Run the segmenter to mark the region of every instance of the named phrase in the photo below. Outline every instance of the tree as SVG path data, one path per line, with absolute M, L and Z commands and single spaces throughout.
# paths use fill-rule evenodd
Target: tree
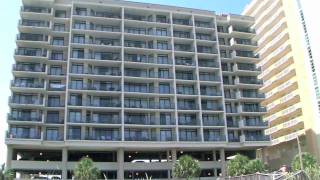
M 5 164 L 1 165 L 1 167 L 0 172 L 1 170 L 0 176 L 0 180 L 13 180 L 14 178 L 14 171 L 10 169 L 6 169 L 5 166 Z
M 228 160 L 227 167 L 227 171 L 229 176 L 236 176 L 243 175 L 247 173 L 247 171 L 245 167 L 249 162 L 249 158 L 245 156 L 238 154 L 234 157 L 234 158 L 229 161 Z
M 265 171 L 266 167 L 265 166 L 262 162 L 262 161 L 258 159 L 253 159 L 255 160 L 251 160 L 248 162 L 249 163 L 245 165 L 246 173 L 247 174 L 253 174 L 258 172 L 262 172 Z
M 173 169 L 174 177 L 179 178 L 185 178 L 188 180 L 192 178 L 199 177 L 200 173 L 200 166 L 198 161 L 193 159 L 192 157 L 187 155 L 182 155 L 175 164 Z
M 302 154 L 302 162 L 304 169 L 312 168 L 317 165 L 317 161 L 316 160 L 310 153 L 305 152 L 303 153 Z M 296 155 L 292 161 L 291 166 L 293 171 L 297 171 L 301 170 L 300 161 L 299 155 Z
M 75 178 L 77 180 L 86 180 L 90 179 L 91 180 L 95 180 L 99 179 L 100 172 L 95 166 L 94 168 L 93 162 L 90 158 L 86 157 L 83 157 L 77 165 L 74 172 Z
M 313 180 L 317 180 L 320 179 L 320 166 L 318 165 L 315 166 L 306 168 L 305 171 L 307 175 L 309 178 L 309 179 Z

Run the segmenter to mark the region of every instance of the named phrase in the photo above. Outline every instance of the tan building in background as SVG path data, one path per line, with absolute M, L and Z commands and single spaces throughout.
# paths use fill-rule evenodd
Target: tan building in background
M 267 113 L 264 117 L 264 120 L 269 122 L 269 128 L 264 132 L 272 136 L 272 146 L 262 150 L 265 162 L 268 162 L 270 167 L 277 168 L 284 164 L 290 164 L 292 157 L 298 153 L 297 136 L 299 137 L 303 151 L 307 151 L 315 155 L 320 161 L 319 140 L 319 117 L 318 112 L 319 92 L 317 74 L 316 70 L 318 66 L 312 53 L 313 49 L 310 42 L 306 20 L 304 14 L 302 10 L 302 4 L 297 0 L 253 0 L 244 10 L 243 14 L 255 17 L 255 26 L 259 48 L 256 52 L 260 55 L 261 61 L 257 64 L 262 68 L 262 72 L 258 77 L 264 80 L 264 85 L 260 90 L 265 93 L 266 97 L 262 104 L 267 107 Z M 302 3 L 311 3 L 306 1 Z

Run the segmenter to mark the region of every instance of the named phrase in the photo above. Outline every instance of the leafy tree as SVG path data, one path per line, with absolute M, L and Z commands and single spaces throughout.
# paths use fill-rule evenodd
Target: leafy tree
M 304 169 L 312 168 L 317 165 L 317 161 L 316 160 L 310 153 L 305 152 L 303 153 L 302 154 L 302 162 Z M 293 159 L 291 164 L 292 168 L 293 171 L 297 171 L 301 170 L 299 154 L 297 154 Z
M 5 166 L 5 164 L 3 164 L 2 166 L 1 164 L 0 175 L 0 180 L 13 180 L 14 178 L 14 171 L 10 169 L 6 169 Z
M 262 172 L 266 170 L 266 168 L 264 164 L 263 164 L 261 160 L 257 159 L 253 159 L 255 160 L 251 160 L 248 162 L 249 163 L 245 165 L 246 173 L 247 174 L 253 174 L 258 172 Z
M 238 154 L 234 157 L 234 158 L 229 161 L 228 160 L 227 167 L 227 171 L 229 176 L 237 176 L 246 174 L 247 171 L 245 167 L 249 162 L 249 158 L 245 156 Z
M 320 166 L 318 165 L 317 165 L 313 167 L 309 167 L 305 169 L 305 171 L 307 175 L 309 178 L 309 179 L 313 180 L 317 180 L 320 179 Z
M 200 166 L 198 161 L 193 159 L 192 157 L 187 155 L 184 155 L 179 158 L 179 159 L 175 164 L 173 169 L 174 177 L 179 178 L 184 178 L 188 180 L 189 180 L 192 178 L 199 177 L 200 173 Z
M 90 158 L 86 157 L 83 157 L 77 165 L 74 172 L 75 178 L 77 180 L 95 180 L 99 179 L 100 172 L 95 166 L 94 168 L 93 162 Z

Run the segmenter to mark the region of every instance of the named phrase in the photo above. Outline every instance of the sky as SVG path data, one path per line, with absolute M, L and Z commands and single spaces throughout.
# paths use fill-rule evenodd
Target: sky
M 6 147 L 4 141 L 5 132 L 7 128 L 6 119 L 7 113 L 9 112 L 8 103 L 8 98 L 11 93 L 9 87 L 10 80 L 12 79 L 11 69 L 14 62 L 13 55 L 15 47 L 15 40 L 17 32 L 17 26 L 19 18 L 19 12 L 21 5 L 21 0 L 4 0 L 0 7 L 0 17 L 2 17 L 0 27 L 0 70 L 0 136 L 0 164 L 6 161 Z M 244 8 L 246 4 L 250 3 L 250 0 L 133 0 L 133 1 L 159 4 L 170 5 L 193 8 L 215 11 L 218 13 L 227 13 L 240 14 Z

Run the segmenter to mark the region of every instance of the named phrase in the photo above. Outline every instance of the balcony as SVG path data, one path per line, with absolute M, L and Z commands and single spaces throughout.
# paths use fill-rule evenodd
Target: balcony
M 19 64 L 15 64 L 12 69 L 13 71 L 17 71 L 32 72 L 45 72 L 46 70 L 45 66 L 37 65 L 33 65 L 29 64 L 31 65 Z
M 200 81 L 211 81 L 220 82 L 221 80 L 219 76 L 211 75 L 200 75 L 199 77 Z
M 65 84 L 51 83 L 48 85 L 48 91 L 65 91 L 66 89 L 66 85 Z
M 20 11 L 23 12 L 27 12 L 38 13 L 51 14 L 51 8 L 39 7 L 23 6 L 25 7 L 21 7 Z
M 269 142 L 270 140 L 270 136 L 258 135 L 253 135 L 245 134 L 247 135 L 242 135 L 241 138 L 240 136 L 241 142 L 246 142 L 250 141 L 248 142 L 257 141 L 262 141 Z
M 232 128 L 239 128 L 239 124 L 238 121 L 234 121 L 233 119 L 233 121 L 229 120 L 228 122 L 227 120 L 227 127 Z
M 212 22 L 201 21 L 197 21 L 196 19 L 195 24 L 196 27 L 208 28 L 212 28 L 215 26 L 210 23 Z
M 120 131 L 118 129 L 104 128 L 94 128 L 92 132 L 90 134 L 85 136 L 85 140 L 89 140 L 104 141 L 120 141 L 121 139 Z
M 226 141 L 226 139 L 225 135 L 222 134 L 218 135 L 210 135 L 210 131 L 207 132 L 209 133 L 204 132 L 204 141 L 214 141 L 212 142 Z
M 124 42 L 124 46 L 126 47 L 141 48 L 148 48 L 153 49 L 153 46 L 149 46 L 146 42 L 142 41 L 131 41 L 125 40 Z
M 217 49 L 213 48 L 214 47 L 204 46 L 197 46 L 197 52 L 200 53 L 214 54 L 218 54 L 218 53 Z
M 178 124 L 181 125 L 197 125 L 199 124 L 197 119 L 195 118 L 189 117 L 191 118 L 185 118 L 185 116 L 181 117 L 179 117 L 178 120 Z
M 35 139 L 39 140 L 43 138 L 42 137 L 41 133 L 36 131 L 36 129 L 32 128 L 28 128 L 22 129 L 23 132 L 18 131 L 18 127 L 17 130 L 13 130 L 13 129 L 9 132 L 7 132 L 7 136 L 5 137 L 12 139 Z
M 18 34 L 16 38 L 19 41 L 27 41 L 42 42 L 48 42 L 48 36 L 40 34 L 36 34 L 24 33 L 20 33 L 22 34 Z
M 190 26 L 191 24 L 189 19 L 185 19 L 173 18 L 173 24 L 179 25 L 183 25 Z
M 180 129 L 179 136 L 179 140 L 182 141 L 201 141 L 200 137 L 197 132 L 198 131 L 191 131 L 185 130 L 187 131 L 181 130 Z
M 177 59 L 176 57 L 175 61 L 176 65 L 192 66 L 195 66 L 195 62 L 191 59 Z
M 199 67 L 214 68 L 219 68 L 219 66 L 218 62 L 217 62 L 213 60 L 203 60 L 199 59 L 198 61 L 198 65 Z
M 178 103 L 178 110 L 198 110 L 198 108 L 196 104 L 181 105 Z
M 125 108 L 131 108 L 148 109 L 175 109 L 174 104 L 160 104 L 159 102 L 159 104 L 151 102 L 147 103 L 149 102 L 142 103 L 138 104 L 140 103 L 129 104 L 131 103 L 126 103 L 127 101 L 125 98 L 125 105 L 124 103 Z
M 50 26 L 50 22 L 37 20 L 31 20 L 23 19 L 19 21 L 19 25 L 22 26 L 30 27 L 41 28 L 49 28 Z
M 103 101 L 99 100 L 101 101 L 92 101 L 94 102 L 87 101 L 86 105 L 88 106 L 95 107 L 121 107 L 121 104 L 119 99 L 118 102 L 107 102 Z
M 214 119 L 207 118 L 203 118 L 203 126 L 224 126 L 224 124 L 225 124 L 223 119 L 216 120 Z
M 125 141 L 157 141 L 157 135 L 154 131 L 150 130 L 152 131 L 141 129 L 125 129 L 124 136 L 125 134 Z
M 51 131 L 48 131 L 46 135 L 45 133 L 44 140 L 49 141 L 63 141 L 64 139 L 64 138 L 63 134 L 58 134 L 52 133 L 51 135 Z
M 245 62 L 254 62 L 254 63 L 258 61 L 259 59 L 259 55 L 255 55 L 252 51 L 234 51 L 231 53 L 231 57 L 234 59 L 243 60 Z
M 228 139 L 229 142 L 240 142 L 240 137 L 234 137 L 236 136 L 233 137 L 229 136 Z
M 204 96 L 222 96 L 222 92 L 217 91 L 213 90 L 202 90 L 201 88 L 201 95 Z
M 240 96 L 240 98 L 251 98 L 264 99 L 265 97 L 265 95 L 264 94 L 255 92 L 255 93 L 243 91 L 241 91 Z
M 52 124 L 64 124 L 64 119 L 62 118 L 57 117 L 53 117 L 47 116 L 45 123 Z
M 98 45 L 105 46 L 120 46 L 120 40 L 116 39 L 99 38 L 94 38 L 96 39 L 91 39 L 88 41 L 78 41 L 73 39 L 73 43 L 84 44 Z
M 239 121 L 239 126 L 242 128 L 251 128 L 249 127 L 255 128 L 259 127 L 266 128 L 268 127 L 268 123 L 267 121 L 265 122 L 261 120 L 257 120 L 253 119 L 252 120 L 248 119 L 244 120 Z
M 50 98 L 47 103 L 47 107 L 65 107 L 65 105 L 64 101 L 58 102 L 57 102 L 54 100 L 51 101 Z
M 257 42 L 253 41 L 249 39 L 232 38 L 230 41 L 230 45 L 234 48 L 236 49 L 249 50 L 253 51 L 257 49 Z
M 176 79 L 181 80 L 195 80 L 193 73 L 191 73 L 185 72 L 187 73 L 182 72 L 180 73 L 181 72 L 176 72 Z
M 27 113 L 29 114 L 24 113 L 20 115 L 14 114 L 12 114 L 8 113 L 7 116 L 7 120 L 11 121 L 15 121 L 32 122 L 42 122 L 42 115 L 40 114 L 35 114 Z
M 173 31 L 173 37 L 182 38 L 186 38 L 190 39 L 191 37 L 190 32 L 175 31 Z
M 241 112 L 246 113 L 263 113 L 267 112 L 266 108 L 265 107 L 261 107 L 257 106 L 255 107 L 242 105 L 241 108 Z
M 154 63 L 155 61 L 156 60 L 152 57 L 146 55 L 138 54 L 125 54 L 125 56 L 124 60 L 130 62 L 134 62 L 149 63 Z
M 236 84 L 241 85 L 241 84 L 244 85 L 260 85 L 260 87 L 263 83 L 263 81 L 255 78 L 240 77 L 236 79 Z
M 82 84 L 79 86 L 70 84 L 69 87 L 70 89 L 79 90 L 88 90 L 105 91 L 121 91 L 121 89 L 120 85 L 114 85 L 116 84 L 109 86 L 108 86 L 97 84 Z
M 173 94 L 174 91 L 173 88 L 167 88 L 151 87 L 147 87 L 143 86 L 137 87 L 139 86 L 132 87 L 125 85 L 125 90 L 124 90 L 125 92 L 140 93 L 149 93 L 166 94 Z
M 255 35 L 255 30 L 251 28 L 245 27 L 235 27 L 234 25 L 229 27 L 229 33 L 235 37 L 250 38 L 254 37 Z
M 259 73 L 261 72 L 261 68 L 260 67 L 258 68 L 253 64 L 239 63 L 237 64 L 235 64 L 234 67 L 234 72 L 247 71 L 247 73 L 256 72 L 254 73 Z
M 124 17 L 124 19 L 131 20 L 139 21 L 152 22 L 152 17 L 150 16 L 146 17 L 148 16 L 139 15 L 129 14 L 125 14 Z
M 108 18 L 114 18 L 119 19 L 121 18 L 120 13 L 116 14 L 117 13 L 112 13 L 105 11 L 95 11 L 91 10 L 91 13 L 90 11 L 89 16 L 97 17 Z
M 128 124 L 132 124 L 147 125 L 155 125 L 157 121 L 157 119 L 149 117 L 145 116 L 147 117 L 140 117 L 130 116 L 126 116 L 124 121 L 126 121 L 123 123 Z
M 19 48 L 15 51 L 15 55 L 22 56 L 38 57 L 47 57 L 47 52 L 48 51 L 39 49 L 23 48 Z
M 94 116 L 92 117 L 87 118 L 84 122 L 87 123 L 91 123 L 108 124 L 121 124 L 121 120 L 118 115 L 103 114 L 99 115 L 101 114 L 94 114 Z M 95 116 L 96 115 L 98 116 Z
M 217 111 L 223 111 L 223 107 L 218 105 L 212 105 L 214 106 L 207 104 L 202 104 L 201 109 L 202 107 L 202 110 Z
M 199 40 L 212 41 L 216 41 L 216 39 L 209 34 L 197 33 L 196 35 L 196 39 Z
M 44 83 L 38 82 L 29 82 L 13 81 L 12 79 L 11 83 L 11 87 L 24 88 L 35 88 L 39 89 L 44 88 Z
M 39 99 L 41 98 L 36 98 L 32 97 L 32 98 L 25 97 L 19 96 L 21 97 L 15 96 L 11 96 L 13 97 L 9 97 L 9 103 L 13 104 L 28 105 L 43 105 L 43 98 Z
M 174 44 L 174 50 L 177 51 L 190 52 L 194 52 L 194 51 L 191 45 L 185 44 Z

